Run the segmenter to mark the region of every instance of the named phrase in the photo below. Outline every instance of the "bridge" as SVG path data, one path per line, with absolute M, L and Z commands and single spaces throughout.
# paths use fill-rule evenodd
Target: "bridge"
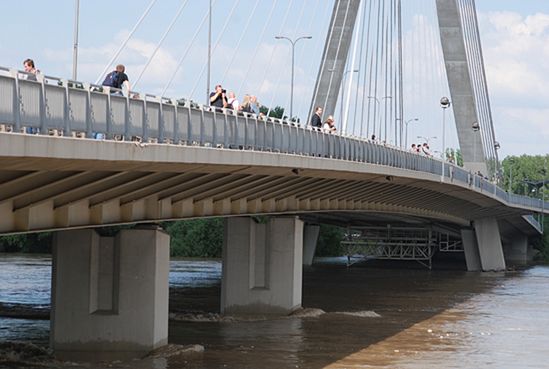
M 143 353 L 167 343 L 169 238 L 153 224 L 160 221 L 213 216 L 226 217 L 223 258 L 222 313 L 287 313 L 301 306 L 302 265 L 312 262 L 320 222 L 355 228 L 388 224 L 402 230 L 436 232 L 460 240 L 469 271 L 505 270 L 506 261 L 527 262 L 530 238 L 540 236 L 542 228 L 535 215 L 549 213 L 546 201 L 509 193 L 488 177 L 497 178 L 497 153 L 483 72 L 470 64 L 479 62 L 480 43 L 466 45 L 465 40 L 471 39 L 470 14 L 466 13 L 461 0 L 437 0 L 439 26 L 459 140 L 465 163 L 464 167 L 432 157 L 418 155 L 399 147 L 348 134 L 330 134 L 296 122 L 200 105 L 190 100 L 138 93 L 116 94 L 96 84 L 40 75 L 35 80 L 14 69 L 0 67 L 0 234 L 55 231 L 51 345 L 61 356 L 76 357 L 91 352 Z M 337 102 L 360 0 L 339 1 L 335 3 L 312 106 L 322 105 L 332 112 Z M 139 228 L 121 231 L 116 237 L 100 237 L 93 227 L 142 222 Z M 264 223 L 252 215 L 270 215 Z M 399 127 L 401 144 L 403 120 L 401 114 Z M 426 235 L 428 248 L 434 242 Z M 100 132 L 104 139 L 94 139 Z

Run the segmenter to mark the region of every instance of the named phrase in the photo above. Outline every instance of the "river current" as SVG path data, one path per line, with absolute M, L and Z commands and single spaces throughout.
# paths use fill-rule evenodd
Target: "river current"
M 296 316 L 276 318 L 224 318 L 219 316 L 221 265 L 220 261 L 172 260 L 170 276 L 170 311 L 169 342 L 180 345 L 203 345 L 203 352 L 145 359 L 127 363 L 83 364 L 57 363 L 61 367 L 161 369 L 192 368 L 426 368 L 549 368 L 549 266 L 536 266 L 520 271 L 501 273 L 470 273 L 459 271 L 430 271 L 418 268 L 376 268 L 367 264 L 347 268 L 341 263 L 320 264 L 304 270 L 303 305 L 306 309 Z M 0 316 L 0 342 L 19 341 L 47 346 L 49 330 L 48 312 L 50 294 L 51 260 L 48 256 L 0 255 L 0 303 L 4 312 L 30 311 L 37 319 L 24 319 Z

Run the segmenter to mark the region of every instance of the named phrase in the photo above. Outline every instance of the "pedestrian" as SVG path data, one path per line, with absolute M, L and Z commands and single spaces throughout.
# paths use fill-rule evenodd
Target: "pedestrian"
M 323 131 L 326 133 L 335 133 L 336 131 L 336 129 L 333 116 L 331 114 L 327 119 L 323 126 Z
M 417 153 L 416 144 L 412 144 L 410 150 L 410 152 Z
M 238 111 L 239 109 L 239 102 L 235 95 L 235 94 L 232 90 L 228 95 L 229 97 L 227 102 L 230 108 L 231 107 L 233 110 Z
M 110 87 L 117 90 L 111 90 L 111 93 L 122 95 L 122 89 L 129 91 L 130 89 L 129 79 L 125 71 L 125 66 L 121 64 L 118 64 L 114 71 L 110 72 L 105 78 L 102 84 L 103 86 Z
M 259 104 L 257 100 L 257 97 L 253 95 L 251 95 L 250 98 L 250 109 L 253 114 L 259 115 L 260 111 L 259 106 Z
M 24 70 L 27 74 L 26 75 L 26 79 L 29 80 L 33 81 L 37 81 L 36 75 L 41 72 L 37 68 L 36 70 L 35 64 L 33 60 L 29 58 L 28 58 L 23 61 Z
M 422 151 L 424 155 L 425 155 L 429 157 L 433 156 L 432 155 L 429 149 L 429 147 L 427 143 L 424 143 L 421 148 Z
M 322 123 L 321 116 L 322 118 L 323 109 L 321 106 L 317 106 L 315 109 L 315 113 L 313 115 L 311 119 L 311 123 L 310 123 L 313 128 L 322 128 Z
M 211 93 L 210 94 L 210 106 L 218 108 L 226 108 L 228 107 L 228 103 L 226 95 L 226 90 L 222 88 L 222 84 L 219 84 L 215 86 L 215 91 Z

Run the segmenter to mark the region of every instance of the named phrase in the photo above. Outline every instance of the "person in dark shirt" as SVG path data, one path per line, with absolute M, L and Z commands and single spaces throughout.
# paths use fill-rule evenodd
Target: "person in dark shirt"
M 324 109 L 320 106 L 317 106 L 313 115 L 311 119 L 311 126 L 317 128 L 321 128 L 322 126 L 322 122 L 321 118 L 323 110 Z
M 115 70 L 109 73 L 105 78 L 102 84 L 103 86 L 107 86 L 112 87 L 118 89 L 122 89 L 124 84 L 127 83 L 127 90 L 129 91 L 130 89 L 128 76 L 125 73 L 125 66 L 121 64 L 116 66 Z M 111 91 L 112 94 L 116 91 Z
M 210 93 L 210 106 L 216 107 L 219 108 L 226 108 L 228 105 L 228 103 L 226 95 L 226 91 L 223 89 L 221 85 L 216 85 L 215 90 L 214 92 Z

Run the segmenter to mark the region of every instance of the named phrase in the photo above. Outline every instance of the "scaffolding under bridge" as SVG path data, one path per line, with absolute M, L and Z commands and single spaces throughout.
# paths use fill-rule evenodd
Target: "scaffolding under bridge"
M 361 261 L 370 260 L 404 260 L 415 261 L 428 268 L 432 269 L 432 259 L 436 252 L 463 252 L 463 246 L 460 239 L 449 232 L 436 231 L 431 228 L 409 227 L 393 227 L 389 225 L 385 227 L 359 227 L 347 228 L 345 240 L 341 242 L 346 254 L 348 266 Z

